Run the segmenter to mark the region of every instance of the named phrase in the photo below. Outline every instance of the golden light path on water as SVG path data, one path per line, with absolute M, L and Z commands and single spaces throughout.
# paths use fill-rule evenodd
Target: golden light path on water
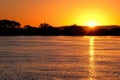
M 89 46 L 90 44 L 89 49 L 89 65 L 90 69 L 89 67 L 90 74 L 88 75 L 90 75 L 89 80 L 95 80 L 95 61 L 94 54 L 95 56 L 94 47 L 94 41 L 95 37 L 90 37 L 89 42 Z

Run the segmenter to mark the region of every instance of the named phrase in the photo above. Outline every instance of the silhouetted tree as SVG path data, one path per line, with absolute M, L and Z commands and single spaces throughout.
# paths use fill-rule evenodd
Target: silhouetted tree
M 39 35 L 39 29 L 35 27 L 29 25 L 25 25 L 24 28 L 24 35 Z
M 47 23 L 43 23 L 39 25 L 39 28 L 46 28 L 53 27 Z
M 110 35 L 120 35 L 120 28 L 112 28 L 110 31 Z
M 5 20 L 0 20 L 0 28 L 20 28 L 21 24 L 19 22 L 7 20 L 8 19 L 3 19 Z
M 43 35 L 59 35 L 60 34 L 60 30 L 59 29 L 52 26 L 46 23 L 42 23 L 42 25 L 41 23 L 39 27 L 40 31 L 40 34 Z
M 20 23 L 15 21 L 11 21 L 11 27 L 16 28 L 20 28 L 21 26 L 21 24 Z
M 69 26 L 64 29 L 64 35 L 84 35 L 84 29 L 82 27 L 75 25 L 71 25 L 73 26 Z
M 93 33 L 93 35 L 109 35 L 109 30 L 107 29 L 103 29 L 105 28 L 101 29 L 97 28 L 99 29 L 95 29 Z
M 21 24 L 19 22 L 7 20 L 8 19 L 3 19 L 5 20 L 0 20 L 0 35 L 19 35 L 20 33 L 20 28 Z
M 35 27 L 29 25 L 25 25 L 24 28 L 27 29 L 31 29 Z
M 47 23 L 44 23 L 40 24 L 38 28 L 36 27 L 31 26 L 29 25 L 25 25 L 24 28 L 21 28 L 21 24 L 18 22 L 5 19 L 4 20 L 0 20 L 0 36 L 19 35 L 41 35 L 45 36 L 60 35 L 66 35 L 70 36 L 85 35 L 120 35 L 120 26 L 99 26 L 95 28 L 91 29 L 86 27 L 74 25 L 69 26 L 55 27 L 52 26 Z

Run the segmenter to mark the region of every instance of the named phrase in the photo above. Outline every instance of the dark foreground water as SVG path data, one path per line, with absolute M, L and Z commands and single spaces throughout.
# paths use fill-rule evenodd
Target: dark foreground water
M 92 36 L 90 37 L 84 36 L 82 37 L 78 36 L 74 37 L 60 36 L 47 37 L 41 36 L 13 36 L 9 37 L 5 36 L 7 37 L 0 37 L 0 80 L 120 80 L 120 37 L 116 36 L 118 37 L 112 36 L 113 37 L 107 36 L 108 37 L 103 36 L 97 37 Z

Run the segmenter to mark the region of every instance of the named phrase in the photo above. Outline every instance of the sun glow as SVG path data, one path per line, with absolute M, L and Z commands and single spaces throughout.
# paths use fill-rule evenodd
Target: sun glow
M 86 25 L 92 28 L 98 25 L 97 22 L 93 21 L 89 21 Z
M 106 12 L 102 10 L 97 11 L 99 10 L 93 10 L 89 8 L 85 10 L 83 10 L 81 14 L 77 14 L 76 23 L 76 24 L 90 27 L 91 28 L 93 28 L 97 26 L 106 25 L 110 24 L 111 22 L 107 14 L 103 12 Z

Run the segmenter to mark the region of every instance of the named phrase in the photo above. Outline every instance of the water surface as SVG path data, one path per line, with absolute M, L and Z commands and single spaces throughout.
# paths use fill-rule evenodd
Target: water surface
M 93 36 L 90 37 L 86 36 L 76 36 L 72 37 L 68 36 L 9 36 L 3 36 L 5 37 L 0 37 L 0 80 L 120 80 L 120 37 L 118 36 L 99 36 L 101 37 Z

